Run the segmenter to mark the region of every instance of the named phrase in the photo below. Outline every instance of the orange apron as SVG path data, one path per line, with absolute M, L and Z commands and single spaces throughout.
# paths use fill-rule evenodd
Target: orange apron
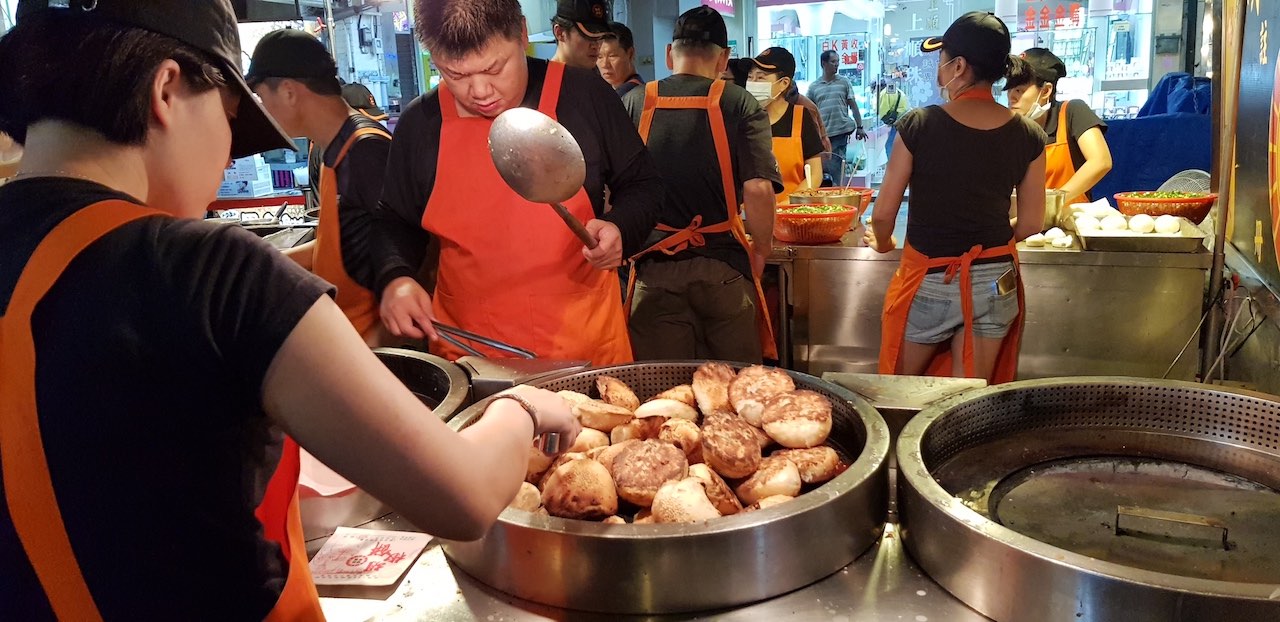
M 492 118 L 460 116 L 447 85 L 439 87 L 442 120 L 436 180 L 420 224 L 440 241 L 438 280 L 432 304 L 437 320 L 535 352 L 539 357 L 555 359 L 586 359 L 597 365 L 619 364 L 633 360 L 617 271 L 596 270 L 582 255 L 583 246 L 549 206 L 526 201 L 507 186 L 495 168 L 487 145 Z M 550 62 L 538 110 L 555 119 L 564 69 L 562 63 Z M 573 215 L 585 222 L 596 217 L 586 190 L 581 188 L 574 197 L 563 203 Z M 465 354 L 447 343 L 433 344 L 442 356 L 452 360 Z M 474 343 L 487 356 L 500 357 L 511 355 Z
M 804 168 L 806 161 L 804 157 L 802 134 L 804 108 L 798 104 L 792 106 L 793 116 L 792 130 L 789 137 L 772 137 L 772 150 L 777 161 L 783 184 L 783 191 L 775 196 L 779 204 L 789 202 L 789 195 L 796 191 L 806 180 Z M 820 170 L 813 173 L 820 175 Z
M 1010 241 L 1008 245 L 987 249 L 977 246 L 959 257 L 930 258 L 917 251 L 908 244 L 904 247 L 900 266 L 892 278 L 886 295 L 882 318 L 882 335 L 878 373 L 895 374 L 906 330 L 908 314 L 915 296 L 924 278 L 931 268 L 946 267 L 947 283 L 958 274 L 960 279 L 961 305 L 964 321 L 963 369 L 966 377 L 975 378 L 973 351 L 974 344 L 972 285 L 970 267 L 975 260 L 1009 256 L 1013 259 L 1019 280 L 1017 293 L 1019 308 L 1018 316 L 1002 344 L 989 383 L 994 384 L 1012 381 L 1016 378 L 1019 348 L 1025 315 L 1025 302 L 1016 243 Z M 939 348 L 925 375 L 946 377 L 952 375 L 952 356 L 949 348 Z
M 18 536 L 56 617 L 61 620 L 93 621 L 102 619 L 81 571 L 64 525 L 47 463 L 37 416 L 34 337 L 30 329 L 33 311 L 68 266 L 89 245 L 124 224 L 163 213 L 122 201 L 104 201 L 85 207 L 63 221 L 49 233 L 29 259 L 14 290 L 6 315 L 0 321 L 0 395 L 4 395 L 0 420 L 0 466 L 3 470 L 5 501 Z M 267 620 L 323 620 L 318 596 L 310 577 L 295 494 L 285 514 L 275 513 L 264 524 L 267 533 L 280 535 L 282 555 L 290 562 L 287 580 L 279 599 Z M 291 494 L 297 478 L 297 446 L 286 440 L 285 452 L 262 505 L 272 500 L 271 489 Z M 291 460 L 293 485 L 281 481 Z
M 1069 143 L 1070 135 L 1068 124 L 1068 102 L 1063 102 L 1061 106 L 1057 128 L 1057 138 L 1055 142 L 1046 146 L 1046 188 L 1055 189 L 1061 188 L 1065 184 L 1074 176 L 1077 170 L 1072 159 Z M 1070 197 L 1065 206 L 1088 202 L 1087 196 Z
M 726 198 L 727 220 L 702 227 L 702 216 L 697 216 L 684 229 L 661 223 L 655 228 L 671 235 L 628 259 L 630 266 L 625 308 L 631 311 L 637 272 L 636 261 L 651 252 L 661 252 L 667 255 L 674 255 L 691 247 L 705 246 L 705 234 L 731 233 L 748 255 L 752 252 L 742 219 L 735 203 L 734 179 L 726 129 L 720 103 L 726 81 L 714 80 L 706 97 L 659 97 L 657 81 L 648 83 L 639 131 L 642 140 L 648 145 L 655 110 L 701 109 L 707 111 L 720 170 L 723 191 Z M 757 296 L 756 310 L 758 331 L 765 359 L 778 360 L 778 355 L 761 281 L 753 276 L 753 281 Z
M 380 122 L 385 122 L 389 118 L 389 114 L 376 115 L 376 116 L 369 113 L 363 109 L 358 109 L 359 113 L 372 120 Z
M 343 262 L 336 169 L 345 158 L 350 149 L 361 138 L 369 135 L 382 136 L 390 141 L 390 135 L 379 129 L 364 127 L 353 132 L 339 152 L 332 167 L 323 165 L 320 178 L 320 216 L 316 236 L 313 272 L 337 288 L 336 303 L 358 332 L 368 341 L 377 337 L 381 327 L 377 302 L 374 294 L 354 281 L 347 272 Z

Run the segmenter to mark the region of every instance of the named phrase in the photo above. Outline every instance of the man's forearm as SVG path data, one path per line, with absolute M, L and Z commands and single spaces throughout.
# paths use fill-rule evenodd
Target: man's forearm
M 767 180 L 759 179 L 754 179 L 744 183 L 744 209 L 746 213 L 746 219 L 745 228 L 752 238 L 753 249 L 757 254 L 766 255 L 771 251 L 772 247 L 776 197 L 773 193 L 771 184 Z

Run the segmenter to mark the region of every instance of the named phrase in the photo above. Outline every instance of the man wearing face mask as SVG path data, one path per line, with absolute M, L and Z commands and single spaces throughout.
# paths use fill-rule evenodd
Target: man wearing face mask
M 1004 87 L 1008 94 L 1009 107 L 1036 122 L 1046 132 L 1046 184 L 1048 188 L 1063 190 L 1068 198 L 1067 205 L 1092 201 L 1090 191 L 1112 168 L 1111 153 L 1104 137 L 1107 126 L 1083 100 L 1057 101 L 1058 81 L 1067 75 L 1065 65 L 1055 54 L 1045 48 L 1030 48 L 1014 60 L 1012 69 Z
M 830 151 L 838 156 L 829 158 L 823 168 L 826 173 L 838 184 L 850 136 L 854 136 L 859 140 L 865 140 L 867 136 L 862 125 L 862 118 L 853 93 L 853 87 L 849 80 L 838 74 L 840 63 L 840 54 L 832 49 L 822 53 L 820 61 L 824 76 L 810 84 L 807 95 L 819 108 L 823 125 L 830 142 Z
M 782 187 L 771 150 L 768 116 L 745 90 L 719 77 L 728 66 L 728 33 L 721 15 L 705 5 L 686 12 L 677 20 L 666 60 L 674 75 L 631 92 L 623 99 L 668 188 L 655 236 L 662 239 L 632 258 L 635 283 L 629 328 L 637 360 L 709 358 L 754 363 L 777 356 L 758 280 L 772 248 L 775 192 Z M 745 224 L 739 215 L 739 205 L 745 207 Z
M 802 106 L 788 102 L 784 96 L 794 83 L 795 57 L 785 48 L 773 47 L 765 50 L 753 60 L 754 65 L 748 75 L 747 89 L 767 111 L 771 125 L 772 147 L 783 182 L 783 190 L 775 196 L 779 203 L 787 202 L 789 194 L 799 190 L 817 187 L 821 179 L 823 145 L 817 122 Z M 808 177 L 805 172 L 806 164 L 811 171 Z M 838 174 L 832 174 L 833 179 L 839 180 Z

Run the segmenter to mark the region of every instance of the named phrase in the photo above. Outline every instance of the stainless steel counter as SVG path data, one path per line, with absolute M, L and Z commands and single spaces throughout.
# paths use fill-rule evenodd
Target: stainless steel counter
M 1020 247 L 1027 312 L 1019 369 L 1020 378 L 1086 375 L 1162 376 L 1195 331 L 1200 321 L 1205 280 L 1211 261 L 1210 253 L 1103 252 Z M 772 260 L 783 275 L 787 303 L 784 342 L 789 355 L 783 364 L 816 375 L 831 371 L 875 373 L 880 345 L 880 323 L 885 291 L 900 258 L 900 251 L 880 254 L 862 245 L 860 230 L 848 233 L 840 244 L 776 247 Z M 1187 353 L 1172 370 L 1168 378 L 1193 380 L 1196 369 L 1196 343 L 1194 339 Z

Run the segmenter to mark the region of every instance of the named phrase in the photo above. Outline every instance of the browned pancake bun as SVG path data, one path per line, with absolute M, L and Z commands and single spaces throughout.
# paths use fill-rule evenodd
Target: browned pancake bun
M 652 504 L 652 514 L 658 523 L 693 523 L 709 520 L 721 516 L 706 494 L 702 480 L 692 477 L 674 481 L 669 481 L 663 484 L 655 495 Z
M 596 448 L 609 445 L 610 441 L 609 435 L 601 431 L 590 428 L 584 427 L 566 453 L 584 453 Z
M 703 481 L 708 498 L 711 502 L 722 515 L 728 516 L 742 511 L 743 507 L 736 495 L 722 478 L 705 464 L 694 464 L 689 467 L 689 477 L 695 477 Z
M 526 481 L 532 483 L 539 483 L 550 468 L 552 464 L 555 460 L 555 456 L 550 456 L 531 444 L 528 450 L 528 458 L 526 474 Z
M 523 482 L 515 497 L 507 507 L 530 512 L 535 512 L 541 505 L 541 494 L 537 487 L 527 482 Z
M 707 465 L 724 477 L 734 479 L 747 477 L 756 471 L 762 458 L 760 446 L 748 423 L 735 416 L 713 415 L 703 427 L 702 436 L 703 458 Z
M 695 371 L 691 385 L 697 403 L 700 410 L 704 415 L 723 410 L 729 410 L 731 406 L 728 395 L 729 386 L 736 377 L 736 372 L 730 367 L 722 363 L 705 363 Z
M 599 452 L 594 458 L 601 463 L 612 477 L 614 460 L 624 451 L 630 446 L 641 441 L 633 439 L 610 445 Z
M 637 506 L 646 507 L 650 506 L 659 488 L 667 481 L 683 479 L 687 476 L 688 462 L 681 450 L 669 444 L 654 440 L 647 440 L 630 446 L 615 458 L 612 471 L 618 494 L 623 499 Z
M 659 417 L 647 417 L 634 419 L 627 423 L 616 427 L 609 433 L 612 444 L 616 444 L 630 440 L 648 440 L 657 438 L 661 428 L 667 419 Z
M 546 483 L 556 470 L 561 466 L 573 460 L 587 457 L 583 453 L 565 453 L 555 457 L 549 469 L 545 471 L 537 483 L 537 487 L 541 490 L 545 490 Z
M 764 509 L 785 503 L 794 499 L 793 497 L 782 495 L 776 495 L 762 499 L 757 502 L 752 504 L 743 510 L 747 512 Z
M 846 468 L 842 463 L 838 454 L 833 448 L 826 446 L 820 446 L 806 449 L 783 449 L 772 452 L 771 457 L 778 457 L 788 459 L 796 465 L 799 471 L 801 479 L 805 484 L 817 484 L 826 482 L 834 478 Z
M 765 400 L 773 396 L 794 391 L 795 385 L 791 377 L 783 370 L 756 365 L 741 370 L 730 385 L 729 390 L 730 402 L 736 413 L 753 426 L 761 427 Z
M 612 479 L 601 464 L 585 458 L 579 458 L 564 464 L 557 468 L 548 480 L 542 494 L 542 504 L 551 516 L 585 520 L 599 520 L 617 513 L 618 499 Z
M 696 422 L 698 418 L 698 411 L 693 407 L 679 400 L 665 399 L 655 399 L 641 405 L 634 413 L 636 418 L 660 417 L 665 418 L 676 418 Z
M 624 424 L 632 420 L 634 416 L 631 410 L 596 400 L 591 400 L 586 402 L 579 403 L 572 406 L 572 412 L 583 426 L 605 432 L 609 432 L 619 425 Z
M 682 402 L 691 407 L 697 407 L 697 402 L 691 385 L 679 385 L 654 396 L 653 400 L 664 399 L 671 399 Z
M 596 379 L 596 387 L 601 397 L 601 401 L 634 412 L 640 403 L 634 392 L 624 382 L 609 376 L 601 376 Z
M 770 397 L 765 401 L 763 428 L 768 435 L 786 448 L 810 448 L 821 444 L 828 438 L 832 425 L 832 405 L 827 398 L 813 391 L 802 390 Z
M 772 457 L 763 459 L 758 470 L 736 488 L 737 495 L 744 504 L 752 504 L 767 497 L 780 495 L 793 497 L 800 494 L 802 483 L 798 469 L 795 464 L 785 458 Z
M 669 419 L 661 426 L 658 436 L 658 440 L 671 444 L 682 450 L 691 464 L 702 462 L 701 431 L 697 425 L 690 421 L 682 419 Z

